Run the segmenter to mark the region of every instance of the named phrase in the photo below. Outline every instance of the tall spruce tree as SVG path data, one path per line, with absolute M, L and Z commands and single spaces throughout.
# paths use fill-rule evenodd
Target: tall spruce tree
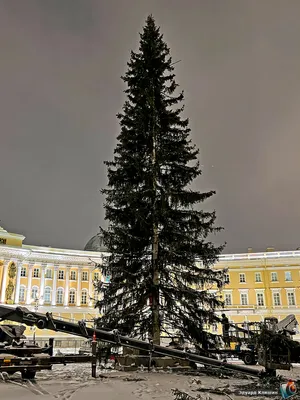
M 206 290 L 208 286 L 223 284 L 223 273 L 210 268 L 217 260 L 223 246 L 216 247 L 207 237 L 221 229 L 215 226 L 215 212 L 207 212 L 195 207 L 215 194 L 213 191 L 203 192 L 192 190 L 191 183 L 202 173 L 197 158 L 199 152 L 191 142 L 188 120 L 181 118 L 183 93 L 175 94 L 177 87 L 172 60 L 167 46 L 152 16 L 149 16 L 141 34 L 139 52 L 131 52 L 128 70 L 122 79 L 128 87 L 125 91 L 127 96 L 122 113 L 118 115 L 121 129 L 112 162 L 105 162 L 108 168 L 108 187 L 102 191 L 106 198 L 104 206 L 109 226 L 107 230 L 102 229 L 104 240 L 110 255 L 101 267 L 112 278 L 109 285 L 98 284 L 98 291 L 105 293 L 97 305 L 104 312 L 100 325 L 141 337 L 148 333 L 155 344 L 159 344 L 162 331 L 179 330 L 187 338 L 200 340 L 204 324 L 215 321 L 214 310 L 222 304 L 220 298 Z

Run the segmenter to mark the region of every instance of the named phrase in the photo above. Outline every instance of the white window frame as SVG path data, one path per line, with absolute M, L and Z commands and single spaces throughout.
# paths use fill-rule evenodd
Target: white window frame
M 52 279 L 52 270 L 49 268 L 47 268 L 45 272 L 45 278 L 48 279 Z
M 255 283 L 262 283 L 262 279 L 261 272 L 255 272 Z M 257 277 L 259 277 L 259 280 L 257 280 Z
M 46 285 L 44 292 L 44 303 L 49 304 L 51 303 L 51 296 L 52 292 L 51 287 L 47 286 Z M 47 294 L 49 294 L 49 296 L 47 299 Z
M 73 289 L 70 289 L 69 294 L 69 304 L 73 305 L 76 304 L 76 293 L 75 289 L 71 288 Z
M 26 277 L 27 270 L 26 267 L 21 267 L 20 277 Z
M 76 281 L 76 271 L 72 270 L 70 272 L 70 280 L 75 281 Z
M 248 306 L 249 304 L 248 297 L 248 293 L 244 292 L 241 292 L 240 295 L 240 304 L 243 306 Z M 244 305 L 243 303 L 243 296 L 247 296 L 245 297 L 246 299 L 246 301 Z
M 278 291 L 274 291 L 272 294 L 273 304 L 274 307 L 277 307 L 282 305 L 280 293 Z M 279 302 L 279 304 L 277 304 L 275 303 Z
M 58 271 L 58 280 L 64 280 L 65 278 L 65 271 L 61 269 L 61 270 Z
M 224 293 L 224 305 L 227 306 L 232 306 L 232 293 Z M 227 296 L 230 300 L 228 304 L 227 300 Z
M 271 282 L 278 282 L 278 274 L 275 270 L 274 272 L 271 272 Z M 275 279 L 273 279 L 273 276 L 277 278 Z
M 35 285 L 36 286 L 32 286 L 31 291 L 31 297 L 32 301 L 35 301 L 39 299 L 39 287 Z M 36 292 L 36 293 L 35 297 L 34 294 L 32 293 Z
M 59 304 L 63 304 L 64 300 L 64 288 L 60 287 L 58 289 L 57 287 L 56 296 L 56 303 Z
M 88 303 L 88 294 L 87 290 L 83 289 L 81 292 L 81 304 L 83 305 L 87 305 Z
M 285 281 L 288 282 L 292 282 L 293 281 L 292 276 L 292 272 L 290 271 L 285 271 Z M 288 276 L 290 279 L 287 279 Z M 287 275 L 288 274 L 290 275 Z
M 40 278 L 40 268 L 34 268 L 33 271 L 32 275 L 34 279 Z
M 287 305 L 290 307 L 295 307 L 296 305 L 296 298 L 295 291 L 293 290 L 289 290 L 289 292 L 288 290 L 286 294 L 287 298 Z M 290 300 L 289 302 L 290 296 L 288 295 L 292 295 L 293 300 L 293 304 L 290 304 Z
M 86 271 L 82 271 L 82 280 L 83 282 L 87 282 L 88 280 L 88 272 Z
M 258 307 L 265 307 L 265 297 L 263 292 L 256 292 L 256 302 Z M 264 304 L 259 304 L 260 300 L 259 302 L 259 298 L 261 295 L 262 303 Z
M 25 302 L 26 298 L 26 286 L 24 285 L 20 285 L 19 292 L 19 301 L 21 302 Z M 23 294 L 21 297 L 22 292 Z
M 239 283 L 246 283 L 246 274 L 244 273 L 240 273 L 239 276 Z M 243 280 L 242 278 L 243 276 Z

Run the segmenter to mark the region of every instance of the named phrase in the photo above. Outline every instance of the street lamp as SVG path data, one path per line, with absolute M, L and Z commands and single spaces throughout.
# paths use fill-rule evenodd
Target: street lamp
M 39 305 L 39 301 L 44 298 L 42 297 L 44 296 L 40 296 L 39 299 L 36 295 L 35 297 L 31 299 L 33 300 L 30 302 L 34 302 L 34 311 L 37 312 L 38 312 Z M 34 325 L 33 327 L 31 327 L 32 332 L 33 330 L 33 341 L 35 345 L 36 343 L 36 328 Z

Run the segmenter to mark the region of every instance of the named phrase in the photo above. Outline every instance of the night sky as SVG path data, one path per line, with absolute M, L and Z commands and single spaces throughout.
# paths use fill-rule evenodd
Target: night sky
M 98 190 L 106 185 L 106 169 L 102 161 L 112 159 L 119 129 L 116 117 L 124 101 L 124 85 L 120 78 L 125 71 L 131 48 L 135 51 L 146 16 L 152 13 L 170 47 L 173 61 L 181 60 L 175 70 L 180 88 L 185 90 L 186 115 L 190 118 L 193 139 L 200 148 L 200 160 L 203 165 L 203 175 L 196 183 L 200 190 L 215 189 L 217 193 L 213 200 L 205 204 L 205 209 L 217 209 L 218 221 L 225 229 L 215 240 L 228 242 L 225 252 L 244 252 L 249 246 L 258 251 L 272 245 L 279 250 L 296 249 L 300 244 L 299 230 L 300 208 L 298 203 L 300 195 L 299 169 L 300 121 L 300 0 L 293 0 L 32 0 L 0 0 L 0 7 L 0 112 L 1 132 L 0 161 L 0 224 L 9 231 L 26 235 L 26 244 L 82 249 L 89 238 L 98 232 L 98 226 L 103 223 L 103 199 Z

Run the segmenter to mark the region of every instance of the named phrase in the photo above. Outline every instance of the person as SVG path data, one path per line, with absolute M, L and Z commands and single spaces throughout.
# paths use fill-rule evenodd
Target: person
M 222 318 L 221 322 L 222 324 L 223 338 L 225 345 L 226 346 L 230 347 L 229 329 L 230 325 L 229 326 L 229 321 L 225 314 L 222 314 Z

